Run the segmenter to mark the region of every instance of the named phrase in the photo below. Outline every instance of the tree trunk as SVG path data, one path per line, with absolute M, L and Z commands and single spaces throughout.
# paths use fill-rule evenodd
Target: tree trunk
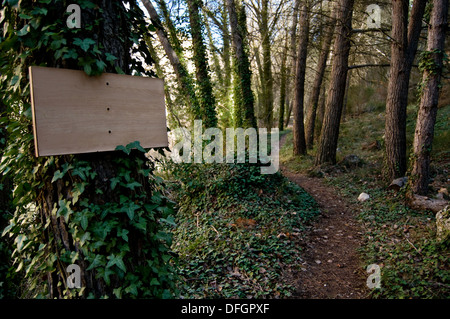
M 285 109 L 286 101 L 286 92 L 287 72 L 287 68 L 286 66 L 288 58 L 288 34 L 286 34 L 285 46 L 283 47 L 282 61 L 280 73 L 281 80 L 280 81 L 280 103 L 278 121 L 278 127 L 280 131 L 284 130 Z
M 443 63 L 445 37 L 447 24 L 448 4 L 448 0 L 433 0 L 433 7 L 430 22 L 428 28 L 427 53 L 423 56 L 428 62 L 432 62 L 432 66 L 424 68 L 422 84 L 423 84 L 421 99 L 417 119 L 413 146 L 414 158 L 410 179 L 413 193 L 426 195 L 428 191 L 430 156 L 432 145 L 439 97 L 439 93 Z
M 334 49 L 333 64 L 331 74 L 331 80 L 325 108 L 325 112 L 320 140 L 315 161 L 315 165 L 323 164 L 328 162 L 334 164 L 336 163 L 336 151 L 338 140 L 340 122 L 348 70 L 348 59 L 350 48 L 350 43 L 352 23 L 353 0 L 339 0 L 336 9 L 337 13 L 336 28 L 336 33 L 334 45 Z
M 294 116 L 293 137 L 293 151 L 294 155 L 299 155 L 306 154 L 306 147 L 304 127 L 303 107 L 304 97 L 304 89 L 306 66 L 308 41 L 309 35 L 309 9 L 305 3 L 300 12 L 300 38 L 298 50 L 295 82 L 293 112 Z
M 408 13 L 409 1 L 405 0 L 393 0 L 392 7 L 392 29 L 391 36 L 392 40 L 391 49 L 391 59 L 388 89 L 386 103 L 385 142 L 386 150 L 386 177 L 390 180 L 404 176 L 407 168 L 406 149 L 406 112 L 408 97 L 408 90 L 410 74 L 418 43 L 426 1 L 422 0 L 414 0 L 410 21 L 408 27 Z
M 190 113 L 194 116 L 200 112 L 200 108 L 193 84 L 193 81 L 186 68 L 180 60 L 179 56 L 170 43 L 165 30 L 159 17 L 155 9 L 149 0 L 141 0 L 150 16 L 151 21 L 156 30 L 157 36 L 174 70 L 181 89 L 181 92 L 190 108 Z
M 209 74 L 209 70 L 208 59 L 206 53 L 206 48 L 203 40 L 201 19 L 199 9 L 202 5 L 202 0 L 187 0 L 193 48 L 193 56 L 196 72 L 196 78 L 199 91 L 199 101 L 200 109 L 196 115 L 196 119 L 202 119 L 204 126 L 208 128 L 217 126 L 217 120 L 215 108 L 215 99 L 212 90 L 211 80 Z
M 310 97 L 308 109 L 306 119 L 306 125 L 305 136 L 307 147 L 311 149 L 313 145 L 316 116 L 317 108 L 320 94 L 327 61 L 333 36 L 333 32 L 335 23 L 334 11 L 331 16 L 328 20 L 324 32 L 324 36 L 322 42 L 322 46 L 319 58 L 317 65 L 316 75 L 314 80 Z
M 165 2 L 165 0 L 158 0 L 157 2 L 165 21 L 170 39 L 170 42 L 173 49 L 181 59 L 183 52 L 183 51 L 181 43 L 179 39 L 178 38 L 176 29 L 170 17 L 170 13 Z
M 48 244 L 61 248 L 60 255 L 64 252 L 77 252 L 80 256 L 78 263 L 81 269 L 81 279 L 85 298 L 90 294 L 96 297 L 106 296 L 113 297 L 113 289 L 123 286 L 123 278 L 113 274 L 110 279 L 110 284 L 106 283 L 104 279 L 99 277 L 96 269 L 87 270 L 90 263 L 86 260 L 79 242 L 73 241 L 70 226 L 62 216 L 58 217 L 54 209 L 59 206 L 61 199 L 70 201 L 73 197 L 74 177 L 67 176 L 54 182 L 47 180 L 37 200 L 37 207 L 41 207 L 40 214 L 42 222 L 49 221 L 50 225 L 43 236 Z M 118 176 L 121 168 L 116 162 L 126 158 L 125 152 L 103 152 L 76 155 L 55 157 L 55 162 L 60 165 L 72 163 L 74 160 L 87 162 L 96 176 L 83 195 L 92 204 L 101 205 L 108 203 L 119 203 L 117 195 L 112 191 L 110 185 L 112 179 Z M 123 36 L 130 33 L 125 9 L 121 3 L 109 2 L 102 2 L 101 11 L 101 22 L 95 39 L 97 43 L 104 51 L 116 57 L 116 66 L 120 67 L 124 73 L 130 74 L 130 55 L 131 41 L 123 41 Z M 141 250 L 142 242 L 150 239 L 144 237 L 137 231 L 130 229 L 128 236 L 131 250 L 128 259 L 124 262 L 130 271 L 147 264 L 148 254 Z M 61 298 L 65 296 L 63 286 L 57 283 L 64 283 L 67 275 L 64 266 L 58 261 L 56 270 L 47 274 L 50 298 Z M 152 186 L 149 179 L 140 177 L 138 182 L 142 185 L 140 192 L 152 195 Z M 88 24 L 99 18 L 93 13 L 86 9 L 83 18 L 84 23 Z M 130 168 L 130 176 L 138 178 L 139 174 L 137 169 Z M 75 214 L 83 209 L 79 206 L 74 205 L 73 210 Z M 108 72 L 116 72 L 112 66 L 108 66 L 104 71 Z M 124 216 L 123 225 L 129 223 Z M 123 196 L 130 196 L 125 191 Z M 47 66 L 53 66 L 49 62 Z
M 273 124 L 273 82 L 272 69 L 271 46 L 270 41 L 269 18 L 269 0 L 262 0 L 260 31 L 262 39 L 261 45 L 262 49 L 262 71 L 263 109 L 263 122 L 268 129 L 272 128 Z
M 234 63 L 236 79 L 235 80 L 235 126 L 245 128 L 252 127 L 257 128 L 256 118 L 254 112 L 254 98 L 251 86 L 251 73 L 249 59 L 246 50 L 246 22 L 245 7 L 241 5 L 239 14 L 237 13 L 237 9 L 234 0 L 226 0 L 229 16 L 232 38 L 233 52 L 235 59 Z

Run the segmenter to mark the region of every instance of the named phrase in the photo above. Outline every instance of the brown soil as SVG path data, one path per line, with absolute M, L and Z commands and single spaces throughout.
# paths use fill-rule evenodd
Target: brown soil
M 297 293 L 293 298 L 318 299 L 359 299 L 366 298 L 369 292 L 366 284 L 367 274 L 357 252 L 359 246 L 361 242 L 361 234 L 360 227 L 354 216 L 357 208 L 353 207 L 343 199 L 333 187 L 326 185 L 322 179 L 310 177 L 300 174 L 287 171 L 283 166 L 281 170 L 283 175 L 303 188 L 313 197 L 320 206 L 321 216 L 310 226 L 309 230 L 301 244 L 303 249 L 303 257 L 302 270 L 295 275 L 297 282 Z

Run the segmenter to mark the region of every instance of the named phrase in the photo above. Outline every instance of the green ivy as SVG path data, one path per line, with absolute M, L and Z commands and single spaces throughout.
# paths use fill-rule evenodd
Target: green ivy
M 12 259 L 9 278 L 18 273 L 23 278 L 16 293 L 18 297 L 47 297 L 51 295 L 47 282 L 53 282 L 51 289 L 59 292 L 59 296 L 67 298 L 94 298 L 107 297 L 128 298 L 168 298 L 177 294 L 174 255 L 170 250 L 172 235 L 174 204 L 166 196 L 164 181 L 153 174 L 155 167 L 144 155 L 145 150 L 136 142 L 118 148 L 108 163 L 114 167 L 115 176 L 106 182 L 102 181 L 92 163 L 81 156 L 55 156 L 35 158 L 34 154 L 28 69 L 32 65 L 44 65 L 84 70 L 89 76 L 106 72 L 125 73 L 117 57 L 105 51 L 98 39 L 99 27 L 102 23 L 101 1 L 77 1 L 81 8 L 93 16 L 92 23 L 79 29 L 70 29 L 65 25 L 68 14 L 64 11 L 71 2 L 59 0 L 13 1 L 3 0 L 0 18 L 0 94 L 6 108 L 0 123 L 7 136 L 0 165 L 0 173 L 13 181 L 12 205 L 15 210 L 2 234 L 4 240 L 11 245 Z M 135 1 L 126 1 L 130 6 L 130 10 L 125 9 L 122 2 L 111 2 L 111 6 L 118 6 L 131 31 L 115 35 L 122 43 L 133 44 L 133 53 L 140 53 L 150 65 L 151 60 L 142 37 L 149 29 Z M 81 266 L 84 274 L 81 282 L 88 284 L 79 289 L 68 289 L 66 283 L 66 266 L 75 263 Z M 132 55 L 129 61 L 130 71 L 139 74 L 153 75 L 143 68 L 141 61 Z M 99 295 L 87 289 L 95 285 L 103 287 L 104 295 Z M 50 198 L 50 190 L 56 190 L 57 198 Z

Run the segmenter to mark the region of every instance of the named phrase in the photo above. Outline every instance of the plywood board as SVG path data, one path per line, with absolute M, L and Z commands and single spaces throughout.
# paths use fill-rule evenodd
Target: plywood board
M 92 77 L 88 76 L 82 71 L 32 66 L 29 70 L 30 76 L 33 123 L 36 156 L 58 155 L 97 152 L 114 150 L 118 145 L 126 145 L 137 140 L 144 148 L 159 147 L 164 147 L 168 145 L 164 99 L 164 84 L 162 80 L 153 78 L 105 73 L 100 76 Z

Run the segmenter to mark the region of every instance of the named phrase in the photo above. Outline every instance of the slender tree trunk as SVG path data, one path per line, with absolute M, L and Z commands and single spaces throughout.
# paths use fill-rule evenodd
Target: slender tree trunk
M 165 83 L 165 88 L 164 92 L 166 105 L 169 114 L 168 114 L 171 124 L 169 127 L 182 127 L 181 121 L 177 115 L 176 111 L 174 110 L 173 103 L 170 93 L 167 87 L 167 83 Z M 161 66 L 159 57 L 158 56 L 151 40 L 148 36 L 146 39 L 146 43 L 150 53 L 154 61 L 155 68 L 156 70 L 156 74 L 158 78 L 164 78 L 164 73 Z
M 428 28 L 427 53 L 424 58 L 432 62 L 432 66 L 424 68 L 422 84 L 423 82 L 422 94 L 417 119 L 413 147 L 414 154 L 410 181 L 412 188 L 412 192 L 417 194 L 426 195 L 428 191 L 430 156 L 432 146 L 439 96 L 441 77 L 443 66 L 444 47 L 447 24 L 448 4 L 448 0 L 433 0 L 433 5 L 430 22 Z
M 262 40 L 261 44 L 262 50 L 262 68 L 263 70 L 262 75 L 263 105 L 263 121 L 269 130 L 273 125 L 273 84 L 272 67 L 271 46 L 270 41 L 269 18 L 269 0 L 262 0 L 261 19 L 260 29 Z
M 210 80 L 209 72 L 208 59 L 206 53 L 206 48 L 203 40 L 201 19 L 199 9 L 202 5 L 202 0 L 187 0 L 188 6 L 190 24 L 193 47 L 193 55 L 196 72 L 196 79 L 200 94 L 199 101 L 200 109 L 196 116 L 197 119 L 202 119 L 205 127 L 217 127 L 217 118 L 215 108 L 215 98 L 212 91 L 211 78 Z
M 306 125 L 305 136 L 307 147 L 311 149 L 313 145 L 316 116 L 317 106 L 319 101 L 319 97 L 328 58 L 333 35 L 333 33 L 335 22 L 334 11 L 331 16 L 328 20 L 324 32 L 324 36 L 322 42 L 322 46 L 319 58 L 317 65 L 316 75 L 313 83 L 312 90 L 310 97 L 308 109 L 306 119 Z
M 350 48 L 350 43 L 352 24 L 352 12 L 354 0 L 339 0 L 336 9 L 337 13 L 336 28 L 336 33 L 334 45 L 334 49 L 333 64 L 331 74 L 331 80 L 328 97 L 326 102 L 324 118 L 321 135 L 315 162 L 316 166 L 328 162 L 336 164 L 336 150 L 338 141 L 339 129 L 347 76 L 348 66 L 348 59 Z
M 160 19 L 155 9 L 149 0 L 141 0 L 150 16 L 151 22 L 156 29 L 156 33 L 163 48 L 175 72 L 176 77 L 181 89 L 181 92 L 189 106 L 191 115 L 199 114 L 200 110 L 199 102 L 197 98 L 193 84 L 193 80 L 184 65 L 180 60 L 179 56 L 172 46 Z
M 328 82 L 326 80 L 325 82 L 322 86 L 321 90 L 321 94 L 319 98 L 319 102 L 318 104 L 316 125 L 317 126 L 316 131 L 320 133 L 321 131 L 322 129 L 325 110 L 326 95 L 327 97 L 326 91 L 328 86 Z M 319 133 L 319 138 L 320 136 L 320 134 Z
M 240 11 L 238 15 L 235 3 L 233 0 L 226 0 L 228 10 L 232 37 L 233 53 L 235 57 L 235 72 L 236 76 L 235 91 L 235 107 L 237 111 L 235 115 L 235 125 L 238 127 L 257 127 L 256 118 L 254 112 L 254 98 L 251 86 L 251 73 L 249 59 L 245 48 L 246 32 L 247 34 L 246 23 L 245 6 L 241 6 Z
M 306 66 L 308 41 L 309 35 L 309 9 L 306 4 L 303 4 L 300 14 L 300 38 L 298 50 L 296 73 L 295 81 L 294 100 L 293 110 L 294 116 L 293 139 L 293 151 L 294 155 L 306 154 L 306 147 L 304 127 L 303 107 L 304 97 L 304 89 Z
M 182 48 L 181 43 L 177 35 L 177 31 L 170 17 L 170 13 L 167 7 L 165 0 L 158 0 L 157 2 L 162 14 L 166 24 L 170 40 L 170 42 L 172 47 L 179 57 L 182 57 L 183 52 Z
M 278 123 L 278 127 L 280 131 L 284 130 L 285 109 L 286 101 L 286 92 L 287 72 L 287 68 L 286 66 L 288 58 L 287 54 L 288 52 L 288 32 L 286 35 L 285 45 L 283 49 L 282 57 L 282 61 L 280 73 L 281 80 L 280 87 L 280 103 Z
M 292 23 L 290 31 L 290 41 L 288 53 L 289 59 L 289 65 L 287 68 L 287 73 L 286 94 L 289 96 L 291 86 L 290 84 L 292 78 L 296 78 L 294 77 L 296 70 L 297 53 L 296 51 L 297 47 L 296 42 L 297 44 L 297 37 L 296 33 L 297 29 L 299 8 L 300 6 L 301 0 L 295 0 L 293 9 L 292 14 Z M 285 126 L 286 128 L 289 124 L 292 112 L 293 104 L 292 100 L 289 104 L 287 102 L 288 108 L 285 120 Z
M 285 126 L 286 128 L 289 125 L 291 117 L 293 106 L 293 101 L 289 101 L 289 103 L 285 103 L 290 107 L 288 107 L 288 111 L 286 115 Z
M 410 21 L 408 27 L 408 13 L 409 1 L 405 0 L 392 0 L 392 6 L 393 10 L 392 15 L 392 29 L 391 36 L 392 40 L 391 49 L 391 58 L 388 89 L 386 103 L 385 143 L 386 149 L 386 161 L 387 177 L 391 180 L 395 178 L 404 176 L 407 168 L 406 147 L 406 112 L 408 97 L 408 88 L 411 69 L 417 48 L 426 2 L 425 0 L 414 0 Z

